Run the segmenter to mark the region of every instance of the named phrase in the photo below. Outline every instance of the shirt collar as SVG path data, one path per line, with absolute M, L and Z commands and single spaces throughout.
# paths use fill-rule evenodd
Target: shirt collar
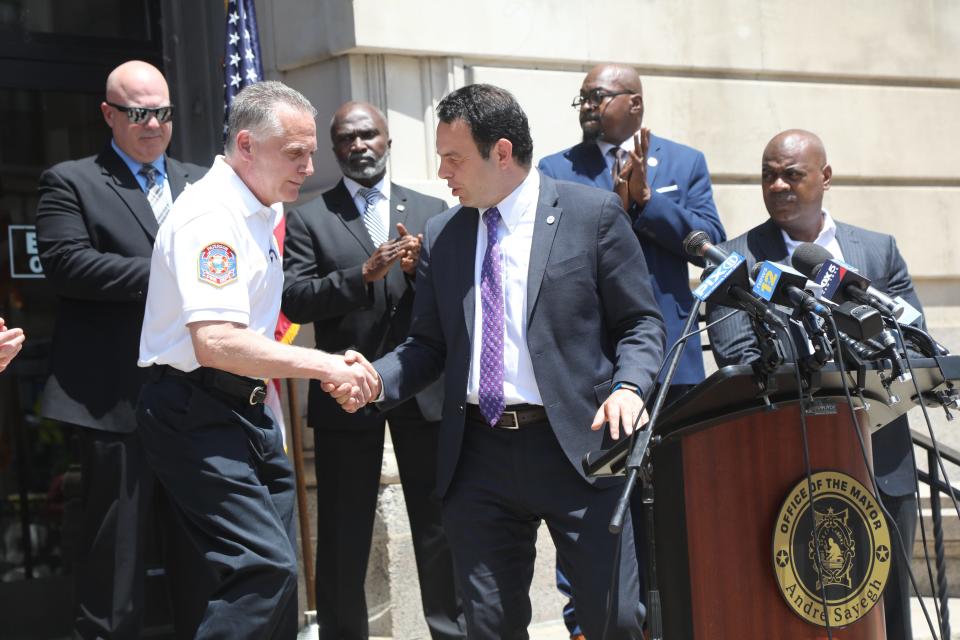
M 137 177 L 140 170 L 143 164 L 149 164 L 155 167 L 158 171 L 161 177 L 166 178 L 165 163 L 165 155 L 163 154 L 150 163 L 142 163 L 135 160 L 126 153 L 116 144 L 115 140 L 111 138 L 111 146 L 113 149 L 129 168 L 134 177 Z
M 268 218 L 272 217 L 275 223 L 283 214 L 283 203 L 274 203 L 268 207 L 263 205 L 229 164 L 225 162 L 224 156 L 217 155 L 208 173 L 231 183 L 240 201 L 240 206 L 245 217 L 250 217 L 256 214 L 260 214 Z
M 837 229 L 835 222 L 832 217 L 826 209 L 822 209 L 823 222 L 821 230 L 813 243 L 826 248 L 835 240 Z M 794 240 L 781 228 L 780 230 L 786 246 L 788 254 L 792 256 L 794 250 L 804 242 Z
M 522 182 L 505 198 L 495 205 L 499 212 L 506 227 L 512 232 L 525 214 L 530 211 L 535 209 L 539 197 L 540 183 L 540 175 L 538 170 L 532 169 Z M 491 207 L 478 209 L 481 217 Z
M 619 145 L 615 145 L 606 141 L 598 139 L 596 143 L 601 153 L 606 160 L 608 156 L 610 149 L 618 147 L 627 151 L 629 151 L 634 148 L 633 141 L 633 136 L 630 136 Z M 639 136 L 641 131 L 637 131 L 635 135 Z
M 391 195 L 390 188 L 389 173 L 385 171 L 383 178 L 372 187 L 380 191 L 384 198 L 389 201 Z M 359 190 L 365 187 L 354 180 L 346 176 L 343 176 L 344 184 L 350 194 L 351 198 L 356 199 Z

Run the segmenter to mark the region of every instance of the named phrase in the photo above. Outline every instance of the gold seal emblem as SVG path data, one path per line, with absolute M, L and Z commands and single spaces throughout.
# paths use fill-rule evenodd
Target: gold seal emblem
M 803 478 L 793 487 L 778 513 L 773 540 L 773 566 L 779 589 L 789 607 L 799 616 L 812 624 L 836 628 L 850 625 L 866 615 L 879 600 L 887 580 L 890 567 L 890 535 L 877 499 L 856 479 L 841 472 L 825 471 L 812 474 L 813 508 L 811 512 L 807 478 Z

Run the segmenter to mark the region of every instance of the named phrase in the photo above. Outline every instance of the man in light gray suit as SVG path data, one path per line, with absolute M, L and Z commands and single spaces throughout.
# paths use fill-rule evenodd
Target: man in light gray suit
M 763 151 L 761 180 L 764 202 L 770 217 L 762 224 L 719 246 L 743 255 L 749 268 L 763 260 L 789 264 L 794 250 L 800 243 L 811 242 L 822 246 L 837 258 L 857 268 L 876 288 L 893 296 L 901 296 L 917 309 L 921 309 L 905 263 L 892 236 L 835 221 L 823 207 L 823 194 L 830 186 L 832 171 L 822 142 L 814 133 L 801 130 L 787 130 L 774 137 Z M 894 518 L 909 556 L 912 552 L 917 520 L 914 461 L 907 417 L 902 416 L 875 433 L 872 438 L 873 462 L 883 504 Z M 709 329 L 711 347 L 719 366 L 747 363 L 759 357 L 756 337 L 745 313 L 741 312 Z M 900 549 L 895 549 L 891 574 L 884 592 L 884 607 L 888 640 L 912 638 L 909 599 L 911 587 L 907 568 L 901 560 Z M 729 310 L 708 305 L 708 323 L 717 320 Z
M 619 544 L 619 583 L 611 597 L 611 638 L 641 638 L 642 608 L 638 603 L 637 567 L 629 518 L 619 539 L 606 530 L 623 480 L 585 478 L 580 464 L 583 454 L 631 432 L 635 418 L 645 425 L 644 402 L 663 355 L 664 330 L 639 243 L 618 200 L 612 193 L 551 179 L 531 170 L 532 144 L 526 117 L 510 93 L 488 85 L 470 85 L 448 95 L 438 106 L 437 150 L 441 160 L 439 173 L 462 204 L 428 221 L 417 274 L 417 290 L 409 338 L 373 365 L 382 377 L 381 407 L 388 408 L 408 398 L 445 372 L 446 384 L 440 435 L 437 486 L 471 639 L 524 638 L 531 615 L 529 595 L 538 525 L 545 520 L 573 584 L 586 636 L 602 637 L 608 592 Z

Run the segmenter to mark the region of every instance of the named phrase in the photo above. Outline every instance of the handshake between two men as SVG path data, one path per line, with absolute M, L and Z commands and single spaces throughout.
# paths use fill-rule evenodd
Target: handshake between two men
M 348 349 L 343 356 L 343 366 L 338 375 L 322 383 L 322 389 L 337 401 L 341 408 L 349 413 L 354 413 L 381 396 L 382 380 L 374 367 L 361 353 Z M 614 391 L 598 410 L 591 425 L 593 431 L 599 430 L 607 422 L 610 426 L 611 438 L 618 440 L 621 429 L 628 437 L 635 429 L 641 429 L 649 422 L 649 416 L 639 395 L 631 387 Z

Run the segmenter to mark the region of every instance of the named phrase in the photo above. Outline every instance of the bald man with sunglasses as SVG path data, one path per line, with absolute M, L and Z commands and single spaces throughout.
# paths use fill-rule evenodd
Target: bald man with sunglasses
M 37 236 L 43 269 L 58 298 L 59 308 L 50 359 L 50 374 L 42 400 L 42 415 L 77 427 L 81 452 L 83 519 L 75 566 L 76 638 L 139 638 L 144 601 L 144 533 L 153 513 L 153 529 L 166 529 L 168 522 L 155 504 L 163 501 L 145 462 L 137 434 L 134 410 L 145 372 L 136 365 L 154 239 L 173 202 L 188 184 L 201 178 L 207 169 L 174 160 L 165 154 L 172 132 L 174 111 L 163 74 L 149 63 L 129 60 L 109 74 L 100 111 L 113 136 L 98 155 L 58 164 L 42 174 L 37 219 Z M 175 620 L 179 635 L 190 636 L 188 620 Z

